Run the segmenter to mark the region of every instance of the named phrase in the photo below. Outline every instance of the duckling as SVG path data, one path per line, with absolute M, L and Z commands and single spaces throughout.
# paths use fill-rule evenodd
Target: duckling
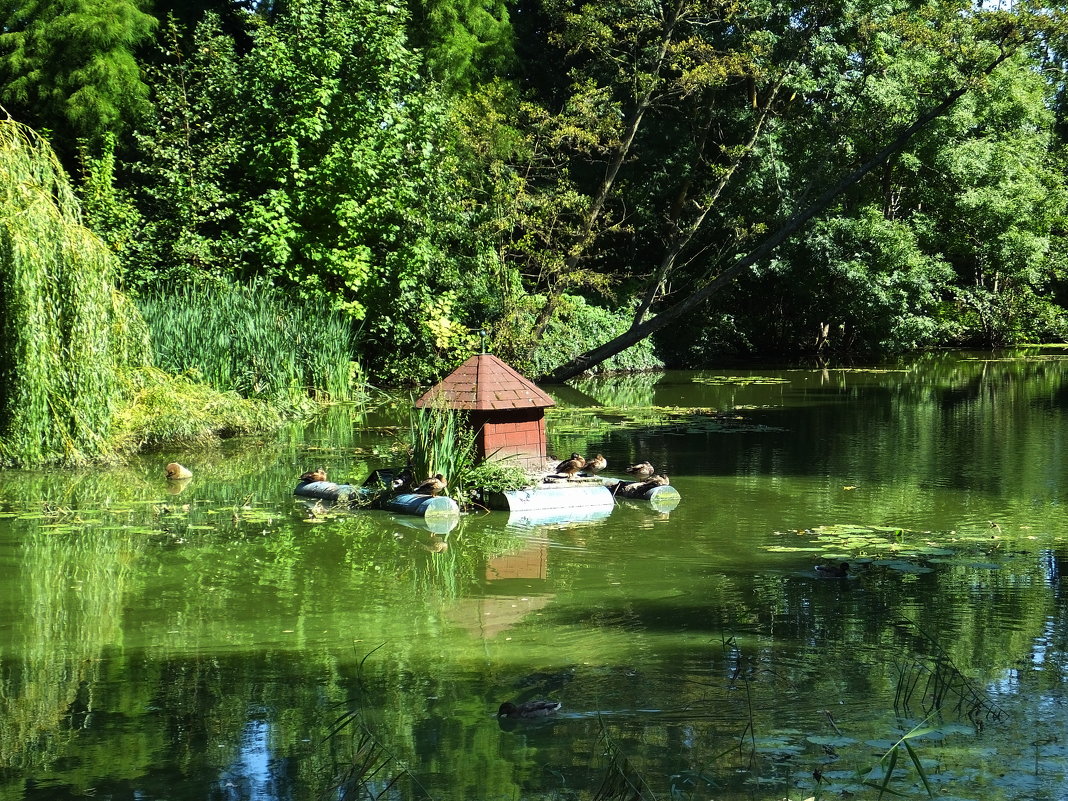
M 435 496 L 446 488 L 447 484 L 444 474 L 438 473 L 426 479 L 417 487 L 411 491 L 415 494 L 427 494 Z
M 566 475 L 568 479 L 573 478 L 585 465 L 585 460 L 578 452 L 573 452 L 569 459 L 558 464 L 555 470 L 556 473 Z
M 166 465 L 165 470 L 165 475 L 168 480 L 181 480 L 191 478 L 192 474 L 190 470 L 178 463 L 173 462 Z
M 561 708 L 562 703 L 557 701 L 534 700 L 521 703 L 517 705 L 510 702 L 505 702 L 501 704 L 497 714 L 497 718 L 526 719 L 544 718 L 554 714 Z
M 597 453 L 592 459 L 587 459 L 585 463 L 584 469 L 586 472 L 594 475 L 604 470 L 607 466 L 607 462 L 605 458 L 601 453 Z
M 314 482 L 323 482 L 327 481 L 327 475 L 325 470 L 322 466 L 313 471 L 304 473 L 300 477 L 300 481 L 305 483 Z
M 625 472 L 633 474 L 640 479 L 645 479 L 653 475 L 656 469 L 648 461 L 644 461 L 632 465 L 626 468 Z
M 849 562 L 843 562 L 838 564 L 826 564 L 816 565 L 814 569 L 818 575 L 828 578 L 842 578 L 846 577 L 850 569 Z

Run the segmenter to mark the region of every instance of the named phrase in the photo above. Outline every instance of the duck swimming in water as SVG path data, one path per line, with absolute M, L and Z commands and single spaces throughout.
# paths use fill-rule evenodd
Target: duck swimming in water
M 544 718 L 554 714 L 561 708 L 562 703 L 557 701 L 533 700 L 516 704 L 505 702 L 501 704 L 497 714 L 497 718 L 526 719 L 533 719 Z
M 848 561 L 836 564 L 826 564 L 816 565 L 814 569 L 819 576 L 827 578 L 843 578 L 847 576 L 850 569 Z
M 168 480 L 184 480 L 192 477 L 192 472 L 177 462 L 173 462 L 166 465 L 165 470 L 165 475 Z

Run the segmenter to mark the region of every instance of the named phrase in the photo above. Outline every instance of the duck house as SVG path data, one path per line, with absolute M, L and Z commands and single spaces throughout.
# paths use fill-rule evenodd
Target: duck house
M 546 442 L 544 409 L 555 405 L 554 401 L 531 382 L 494 355 L 483 353 L 471 357 L 414 402 L 416 408 L 444 407 L 466 412 L 468 422 L 475 434 L 478 456 L 483 459 L 498 460 L 505 459 L 524 468 L 540 468 L 546 457 Z

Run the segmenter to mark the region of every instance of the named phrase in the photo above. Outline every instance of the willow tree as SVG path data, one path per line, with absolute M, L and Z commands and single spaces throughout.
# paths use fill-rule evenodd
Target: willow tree
M 145 324 L 133 307 L 114 287 L 116 259 L 99 238 L 82 225 L 80 209 L 67 178 L 51 148 L 29 128 L 9 119 L 0 121 L 0 464 L 22 466 L 46 463 L 78 463 L 107 456 L 113 416 L 122 395 L 120 382 L 123 366 L 146 363 L 148 350 Z

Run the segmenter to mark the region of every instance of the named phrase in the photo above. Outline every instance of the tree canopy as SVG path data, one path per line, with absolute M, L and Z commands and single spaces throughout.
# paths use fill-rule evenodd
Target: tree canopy
M 561 379 L 590 368 L 696 366 L 730 355 L 893 351 L 942 344 L 996 344 L 1065 337 L 1062 9 L 1049 5 L 827 0 L 803 4 L 687 0 L 590 2 L 422 0 L 406 5 L 328 0 L 159 6 L 154 19 L 134 1 L 1 4 L 0 91 L 13 116 L 49 131 L 80 188 L 88 221 L 118 254 L 121 281 L 133 290 L 264 280 L 294 298 L 321 300 L 349 317 L 355 358 L 375 380 L 419 383 L 439 375 L 473 352 L 484 329 L 493 349 L 525 371 Z

